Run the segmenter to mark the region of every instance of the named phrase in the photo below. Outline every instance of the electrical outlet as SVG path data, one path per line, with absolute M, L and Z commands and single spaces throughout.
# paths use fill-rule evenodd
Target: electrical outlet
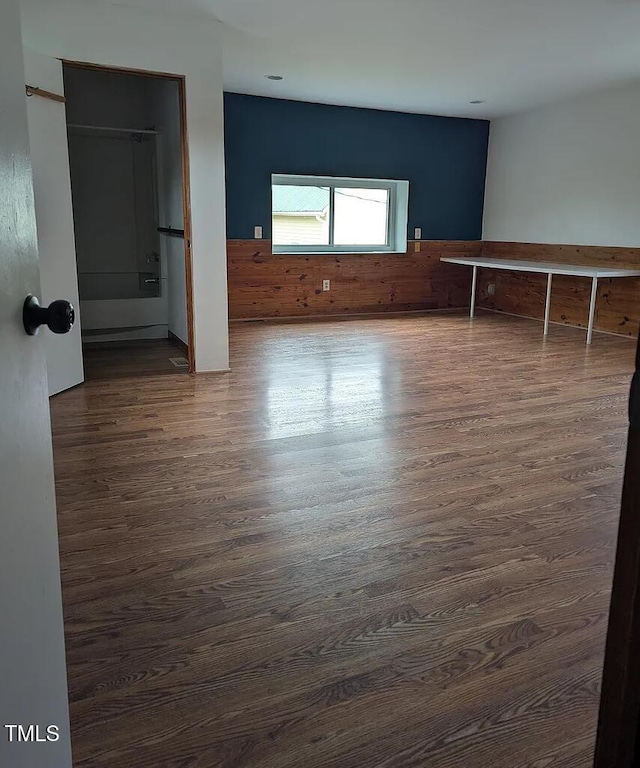
M 420 227 L 416 227 L 414 233 L 416 241 L 422 239 L 422 230 Z
M 495 283 L 489 283 L 487 287 L 487 295 L 491 296 L 495 296 L 496 288 L 496 287 Z
M 323 291 L 330 291 L 330 280 L 323 280 Z
M 421 250 L 421 245 L 420 241 L 416 241 L 414 244 L 414 251 L 415 253 L 419 253 Z
M 263 227 L 261 226 L 255 226 L 254 231 L 254 238 L 257 239 L 262 239 L 263 237 Z

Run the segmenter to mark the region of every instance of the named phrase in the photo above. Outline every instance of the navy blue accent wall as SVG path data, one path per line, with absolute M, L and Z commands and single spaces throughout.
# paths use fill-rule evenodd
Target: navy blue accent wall
M 489 121 L 431 116 L 308 103 L 225 93 L 225 133 L 227 212 L 227 238 L 232 239 L 253 239 L 255 225 L 263 225 L 265 239 L 271 237 L 271 173 L 278 173 L 410 180 L 409 220 L 409 239 L 413 239 L 414 227 L 422 227 L 423 239 L 481 240 L 489 129 Z

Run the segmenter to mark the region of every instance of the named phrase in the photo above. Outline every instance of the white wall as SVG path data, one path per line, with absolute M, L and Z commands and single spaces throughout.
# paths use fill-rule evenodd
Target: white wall
M 491 130 L 483 236 L 485 240 L 635 247 L 640 247 L 640 83 L 628 87 L 602 90 L 573 101 L 542 108 L 492 122 Z
M 22 0 L 24 44 L 48 55 L 70 60 L 186 75 L 188 133 L 190 161 L 196 367 L 198 371 L 228 369 L 228 315 L 227 304 L 222 77 L 222 46 L 219 22 L 201 18 L 190 20 L 183 14 L 169 14 L 145 11 L 112 4 L 86 4 L 77 0 L 60 0 L 54 4 L 46 0 Z
M 158 181 L 160 222 L 161 226 L 184 229 L 182 182 L 182 164 L 179 90 L 176 82 L 169 80 L 156 80 L 152 82 L 153 94 L 153 105 L 156 127 L 161 132 L 158 138 L 159 146 L 160 171 Z M 161 250 L 165 269 L 168 305 L 168 329 L 188 345 L 185 256 L 183 239 L 160 234 Z

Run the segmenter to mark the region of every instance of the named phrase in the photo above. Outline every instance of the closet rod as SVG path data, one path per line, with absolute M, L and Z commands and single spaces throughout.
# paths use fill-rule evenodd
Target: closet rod
M 171 236 L 175 237 L 184 238 L 185 233 L 183 229 L 177 229 L 170 227 L 158 227 L 157 230 L 160 233 Z
M 90 125 L 78 124 L 68 124 L 67 129 L 84 129 L 100 131 L 106 131 L 136 134 L 141 134 L 156 135 L 160 132 L 152 129 L 122 128 Z
M 30 97 L 33 96 L 37 96 L 51 100 L 61 103 L 65 103 L 66 100 L 64 96 L 59 94 L 55 93 L 36 87 L 28 85 L 25 85 L 26 95 Z

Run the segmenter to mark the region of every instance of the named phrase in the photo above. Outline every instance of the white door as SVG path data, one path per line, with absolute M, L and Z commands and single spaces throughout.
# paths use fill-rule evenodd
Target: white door
M 58 335 L 47 332 L 44 340 L 47 362 L 49 394 L 53 395 L 84 381 L 75 244 L 65 109 L 64 103 L 36 96 L 26 97 L 27 105 L 30 152 L 32 161 L 41 279 L 41 303 L 47 305 L 56 299 L 63 298 L 71 302 L 76 310 L 76 324 L 69 334 Z M 63 96 L 63 81 L 61 61 L 24 48 L 26 83 Z
M 71 760 L 63 628 L 45 353 L 46 330 L 33 337 L 27 336 L 22 326 L 22 305 L 26 294 L 40 292 L 36 229 L 29 153 L 19 9 L 18 0 L 2 0 L 0 7 L 0 207 L 0 657 L 0 765 L 4 768 L 70 768 Z

